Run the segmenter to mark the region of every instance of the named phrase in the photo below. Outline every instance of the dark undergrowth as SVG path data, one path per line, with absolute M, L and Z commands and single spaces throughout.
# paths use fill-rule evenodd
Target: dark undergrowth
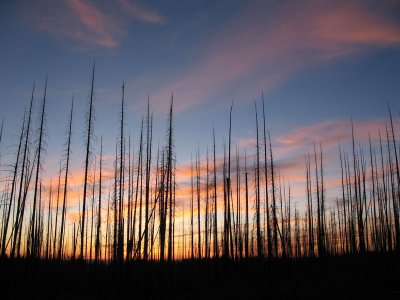
M 399 256 L 386 254 L 357 255 L 353 256 L 330 257 L 315 259 L 310 258 L 269 260 L 263 259 L 253 259 L 237 261 L 215 260 L 190 260 L 167 263 L 137 261 L 120 264 L 93 264 L 76 261 L 53 261 L 4 258 L 0 260 L 0 299 L 11 299 L 125 299 L 253 299 L 400 299 L 400 278 L 399 273 L 400 261 Z

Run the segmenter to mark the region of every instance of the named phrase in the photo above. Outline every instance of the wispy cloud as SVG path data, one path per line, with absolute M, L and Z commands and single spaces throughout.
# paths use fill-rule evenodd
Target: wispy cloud
M 160 89 L 155 97 L 161 101 L 173 90 L 176 95 L 177 108 L 183 110 L 207 101 L 215 101 L 223 91 L 230 90 L 236 98 L 249 98 L 263 88 L 268 92 L 294 73 L 315 64 L 325 61 L 355 55 L 373 49 L 400 44 L 400 22 L 392 17 L 387 10 L 368 7 L 368 1 L 328 1 L 286 2 L 275 5 L 262 1 L 236 16 L 232 22 L 228 23 L 205 43 L 206 47 L 204 56 L 184 72 L 168 82 Z
M 334 145 L 351 140 L 351 119 L 347 120 L 328 120 L 321 122 L 304 126 L 297 127 L 277 136 L 271 135 L 272 144 L 275 149 L 279 149 L 279 157 L 285 157 L 289 153 L 300 150 L 311 149 L 314 143 L 318 144 L 321 143 L 323 147 L 330 147 Z M 361 142 L 368 141 L 369 137 L 374 140 L 378 138 L 378 129 L 382 132 L 385 128 L 385 120 L 375 119 L 376 120 L 358 121 L 353 121 L 354 129 L 355 139 Z M 241 148 L 245 148 L 250 149 L 255 148 L 256 143 L 256 139 L 252 137 L 244 137 L 238 139 L 236 144 Z
M 297 149 L 311 148 L 315 142 L 317 144 L 321 143 L 323 147 L 327 147 L 336 146 L 340 143 L 351 140 L 351 124 L 350 120 L 330 120 L 303 127 L 294 129 L 288 133 L 275 138 L 276 145 L 280 150 L 280 155 L 284 156 L 289 152 L 295 151 Z M 354 126 L 355 138 L 360 142 L 368 140 L 369 136 L 375 139 L 378 135 L 378 129 L 384 130 L 385 126 L 385 120 L 370 120 L 368 121 L 354 121 Z
M 317 154 L 320 150 L 319 145 L 320 142 L 322 147 L 325 178 L 325 186 L 330 195 L 333 195 L 332 191 L 340 187 L 340 175 L 337 173 L 340 166 L 338 147 L 339 143 L 342 145 L 342 149 L 347 150 L 346 143 L 349 147 L 352 137 L 350 120 L 330 120 L 313 124 L 293 129 L 286 133 L 276 136 L 272 136 L 272 147 L 274 156 L 275 170 L 278 177 L 280 177 L 287 189 L 290 184 L 293 199 L 294 197 L 295 201 L 304 201 L 306 191 L 305 187 L 306 181 L 306 157 L 309 152 L 312 163 L 313 161 L 313 146 L 315 141 Z M 378 133 L 385 131 L 385 120 L 376 119 L 367 121 L 353 121 L 356 143 L 366 144 L 370 137 L 374 144 L 379 140 Z M 247 149 L 247 166 L 250 178 L 254 175 L 253 171 L 255 156 L 256 139 L 251 138 L 238 138 L 235 143 L 239 148 L 241 153 L 240 158 L 242 177 L 244 173 L 244 149 Z M 187 200 L 191 195 L 191 191 L 190 182 L 192 173 L 190 162 L 182 162 L 177 167 L 177 183 L 180 188 L 179 196 Z M 218 189 L 219 193 L 223 193 L 223 184 L 221 181 L 223 165 L 223 157 L 217 157 Z M 201 167 L 202 181 L 204 185 L 206 171 L 203 159 Z M 232 178 L 236 178 L 236 161 L 232 170 Z M 193 170 L 194 174 L 196 177 L 196 170 Z
M 132 21 L 138 20 L 143 22 L 159 24 L 163 23 L 166 19 L 151 9 L 125 0 L 117 2 L 113 5 L 98 1 L 72 0 L 63 1 L 59 0 L 50 1 L 46 0 L 42 0 L 39 4 L 33 5 L 29 11 L 27 10 L 25 15 L 27 20 L 34 28 L 47 34 L 51 37 L 58 40 L 71 43 L 75 48 L 87 50 L 95 47 L 110 48 L 115 48 L 121 45 L 124 38 L 129 34 L 128 30 Z
M 300 185 L 299 189 L 295 191 L 294 195 L 300 196 L 304 195 L 305 172 L 305 158 L 309 152 L 313 158 L 314 142 L 318 153 L 320 142 L 322 148 L 326 170 L 330 172 L 337 169 L 339 160 L 339 142 L 345 150 L 352 138 L 351 124 L 351 120 L 329 120 L 317 123 L 295 128 L 285 133 L 275 136 L 272 135 L 272 147 L 274 155 L 274 159 L 279 173 L 281 174 L 294 185 Z M 365 121 L 353 121 L 356 144 L 357 143 L 365 144 L 370 139 L 376 143 L 379 138 L 379 129 L 382 133 L 385 129 L 385 120 L 376 119 Z M 240 148 L 255 149 L 256 142 L 255 138 L 247 137 L 236 140 Z M 333 177 L 327 177 L 327 190 L 338 187 L 337 174 Z
M 330 120 L 293 129 L 278 136 L 272 136 L 272 142 L 276 174 L 286 188 L 291 187 L 291 195 L 296 202 L 303 203 L 305 194 L 305 159 L 308 152 L 313 152 L 313 143 L 317 142 L 317 152 L 319 142 L 321 142 L 324 156 L 325 184 L 328 195 L 333 195 L 332 191 L 340 186 L 340 177 L 335 171 L 339 166 L 338 142 L 345 144 L 352 139 L 350 120 Z M 190 160 L 178 163 L 176 173 L 176 183 L 178 187 L 176 192 L 178 209 L 181 210 L 185 206 L 185 215 L 189 215 L 188 210 L 191 197 L 191 181 L 192 169 Z M 78 205 L 82 198 L 84 172 L 82 168 L 78 168 L 70 172 L 67 203 L 68 219 L 75 222 L 78 218 Z M 233 147 L 237 145 L 240 149 L 240 154 L 239 158 L 241 167 L 242 185 L 244 173 L 244 148 L 249 150 L 246 155 L 251 194 L 250 198 L 253 204 L 254 178 L 255 139 L 250 138 L 238 139 Z M 378 135 L 378 130 L 385 131 L 385 120 L 371 120 L 369 121 L 354 121 L 354 130 L 356 141 L 362 143 L 371 138 L 377 141 Z M 104 195 L 113 183 L 114 170 L 113 163 L 114 156 L 110 155 L 104 157 L 103 178 Z M 50 178 L 44 178 L 42 182 L 46 198 L 52 181 L 53 197 L 52 209 L 56 208 L 57 182 L 57 174 Z M 223 157 L 217 155 L 216 162 L 218 179 L 217 184 L 218 194 L 221 200 L 223 193 Z M 206 158 L 205 153 L 201 153 L 201 163 L 200 167 L 201 183 L 203 187 L 206 181 Z M 231 179 L 236 182 L 236 156 L 232 164 Z M 213 160 L 209 159 L 210 185 L 213 181 Z M 205 192 L 202 188 L 202 202 L 205 198 Z M 219 201 L 220 210 L 222 210 L 223 201 Z M 192 175 L 196 176 L 195 165 Z M 104 196 L 103 201 L 107 201 L 107 196 Z M 205 208 L 202 203 L 202 210 Z
M 144 22 L 159 24 L 162 24 L 166 22 L 166 18 L 155 11 L 148 8 L 138 3 L 132 2 L 134 1 L 125 0 L 121 0 L 121 4 L 124 9 L 133 16 L 137 19 Z
M 114 47 L 118 44 L 117 39 L 121 36 L 125 35 L 126 33 L 122 28 L 115 23 L 113 19 L 108 17 L 93 5 L 88 3 L 81 0 L 69 0 L 67 3 L 77 17 L 80 23 L 86 32 L 85 36 L 89 36 L 94 37 L 94 41 L 96 45 L 107 47 Z

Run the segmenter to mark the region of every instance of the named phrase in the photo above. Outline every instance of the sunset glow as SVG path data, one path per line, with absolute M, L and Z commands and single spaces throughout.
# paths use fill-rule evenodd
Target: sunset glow
M 282 228 L 285 205 L 290 205 L 288 228 L 294 227 L 295 211 L 302 225 L 307 222 L 307 192 L 306 163 L 309 156 L 314 164 L 323 156 L 324 192 L 326 196 L 326 209 L 335 214 L 342 191 L 340 156 L 345 152 L 352 168 L 352 155 L 366 156 L 359 165 L 369 170 L 370 140 L 375 155 L 380 155 L 380 135 L 384 142 L 388 141 L 389 107 L 393 115 L 394 140 L 400 138 L 400 6 L 398 1 L 158 1 L 26 0 L 1 3 L 0 95 L 1 103 L 0 118 L 4 119 L 0 146 L 1 212 L 6 217 L 8 207 L 16 208 L 18 195 L 9 200 L 14 185 L 28 197 L 23 215 L 21 252 L 28 248 L 29 222 L 33 208 L 36 154 L 45 81 L 48 77 L 43 154 L 38 174 L 42 202 L 37 205 L 45 235 L 50 227 L 54 245 L 58 240 L 61 202 L 64 196 L 63 185 L 66 163 L 66 145 L 71 98 L 74 98 L 71 150 L 67 192 L 64 257 L 78 256 L 80 244 L 73 250 L 74 238 L 79 238 L 78 229 L 81 224 L 85 174 L 85 157 L 92 68 L 95 62 L 93 99 L 94 115 L 89 160 L 86 204 L 86 218 L 92 218 L 86 228 L 93 238 L 101 194 L 101 260 L 110 259 L 114 210 L 112 205 L 118 195 L 117 178 L 123 180 L 121 222 L 132 219 L 133 205 L 136 215 L 146 210 L 144 199 L 149 198 L 149 220 L 138 216 L 132 234 L 123 222 L 123 254 L 127 257 L 129 233 L 136 244 L 144 233 L 144 226 L 150 226 L 153 235 L 147 248 L 154 260 L 159 260 L 161 220 L 159 214 L 160 181 L 167 172 L 160 167 L 167 160 L 169 107 L 173 97 L 173 125 L 170 186 L 174 182 L 174 259 L 190 258 L 191 243 L 200 244 L 202 255 L 215 256 L 210 217 L 216 214 L 218 253 L 222 254 L 222 247 L 226 190 L 229 134 L 229 112 L 232 104 L 231 165 L 229 180 L 233 220 L 245 220 L 245 173 L 248 174 L 250 229 L 254 238 L 257 201 L 262 212 L 260 229 L 264 240 L 267 229 L 265 195 L 271 193 L 270 178 L 260 171 L 261 197 L 257 198 L 256 104 L 258 116 L 260 168 L 272 163 L 265 150 L 270 144 L 274 156 L 277 198 L 282 199 Z M 15 163 L 18 176 L 23 172 L 22 163 L 16 160 L 23 119 L 28 113 L 33 82 L 35 86 L 31 127 L 25 168 L 33 174 L 25 190 L 12 181 Z M 11 255 L 14 222 L 19 218 L 11 214 L 8 226 L 0 225 L 6 243 L 5 254 Z M 147 171 L 139 171 L 140 156 L 147 158 L 150 142 L 152 158 Z M 121 100 L 124 85 L 124 131 L 121 144 Z M 216 186 L 214 190 L 213 127 L 216 140 Z M 103 143 L 101 192 L 99 186 L 100 139 Z M 144 254 L 144 245 L 133 244 L 137 258 Z M 211 204 L 216 192 L 218 200 L 216 213 Z M 263 100 L 265 104 L 266 129 L 263 128 Z M 146 194 L 143 174 L 149 174 Z M 263 141 L 266 131 L 271 137 L 271 143 Z M 385 153 L 383 165 L 392 167 Z M 142 123 L 144 127 L 141 153 L 140 139 Z M 146 122 L 152 122 L 151 134 L 146 128 Z M 90 245 L 83 256 L 89 258 Z M 391 151 L 390 141 L 383 145 Z M 256 251 L 256 242 L 252 242 L 252 251 Z M 313 176 L 312 193 L 316 193 Z M 192 196 L 195 205 L 191 210 Z M 344 244 L 338 237 L 335 242 Z

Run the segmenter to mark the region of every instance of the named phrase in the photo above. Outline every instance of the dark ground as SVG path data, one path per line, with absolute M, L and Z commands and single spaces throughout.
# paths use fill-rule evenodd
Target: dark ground
M 63 262 L 21 259 L 11 260 L 6 258 L 0 259 L 0 299 L 114 299 L 118 298 L 129 299 L 249 299 L 400 299 L 400 257 L 396 255 L 382 254 L 370 254 L 361 256 L 330 257 L 323 259 L 276 260 L 254 259 L 237 262 L 221 260 L 186 261 L 162 264 L 155 262 L 134 262 L 127 264 L 99 265 L 67 261 Z

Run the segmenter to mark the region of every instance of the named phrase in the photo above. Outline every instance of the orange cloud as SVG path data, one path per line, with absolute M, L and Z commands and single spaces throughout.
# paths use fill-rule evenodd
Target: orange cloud
M 324 165 L 325 185 L 327 194 L 327 207 L 334 203 L 338 187 L 340 188 L 341 180 L 335 170 L 338 166 L 338 153 L 333 157 L 325 157 L 325 152 L 336 147 L 339 141 L 344 142 L 351 139 L 351 121 L 331 120 L 295 129 L 281 136 L 273 138 L 274 151 L 276 158 L 277 189 L 279 194 L 279 188 L 285 186 L 287 197 L 290 182 L 292 204 L 297 202 L 297 208 L 302 211 L 305 201 L 305 157 L 307 149 L 311 148 L 314 141 L 322 141 L 324 156 Z M 191 173 L 190 163 L 185 162 L 177 166 L 177 204 L 175 213 L 176 223 L 180 226 L 182 221 L 186 222 L 186 227 L 190 216 L 190 202 L 191 196 L 190 177 Z M 77 208 L 78 200 L 82 195 L 83 170 L 71 172 L 70 189 L 68 196 L 68 225 L 79 221 L 79 213 Z M 378 129 L 384 130 L 385 122 L 377 119 L 372 121 L 354 122 L 355 136 L 358 142 L 366 141 L 370 134 L 376 138 Z M 255 192 L 253 163 L 254 153 L 248 152 L 250 203 L 250 214 L 254 214 L 254 206 Z M 218 213 L 223 213 L 223 185 L 221 172 L 222 160 L 218 158 Z M 204 225 L 205 200 L 206 194 L 204 189 L 205 181 L 205 159 L 203 154 L 202 159 L 201 196 L 201 221 Z M 236 167 L 232 167 L 232 186 L 233 200 L 236 201 L 236 182 Z M 242 166 L 241 206 L 243 214 L 244 200 L 243 157 L 240 157 Z M 254 140 L 246 139 L 242 144 L 239 139 L 237 143 L 243 146 L 250 145 L 254 146 Z M 109 168 L 104 171 L 108 179 L 112 178 L 113 168 L 108 164 Z M 106 204 L 109 182 L 106 182 L 103 197 Z M 197 223 L 197 202 L 195 195 L 195 218 Z M 43 184 L 48 188 L 51 180 L 43 180 Z M 103 205 L 103 227 L 105 218 L 106 205 Z M 52 185 L 54 193 L 56 179 L 53 176 Z M 262 194 L 264 186 L 264 181 L 262 177 Z M 312 173 L 313 189 L 315 182 Z M 113 160 L 110 155 L 107 160 Z M 223 222 L 219 219 L 220 227 Z M 44 194 L 46 199 L 47 190 Z

